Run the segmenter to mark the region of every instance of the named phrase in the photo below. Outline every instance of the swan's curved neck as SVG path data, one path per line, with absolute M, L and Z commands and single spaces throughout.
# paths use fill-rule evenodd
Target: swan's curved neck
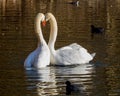
M 49 40 L 48 45 L 50 49 L 50 51 L 55 52 L 55 48 L 54 48 L 57 35 L 58 28 L 57 27 L 57 22 L 54 16 L 51 15 L 49 16 L 50 18 L 49 22 L 50 20 L 50 36 Z
M 42 19 L 41 16 L 38 15 L 36 18 L 35 23 L 35 28 L 38 38 L 38 45 L 44 43 L 45 41 L 42 33 L 41 24 Z

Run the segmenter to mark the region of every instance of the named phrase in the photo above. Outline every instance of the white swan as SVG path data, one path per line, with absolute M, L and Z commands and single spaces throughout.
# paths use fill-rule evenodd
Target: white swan
M 44 39 L 41 28 L 41 22 L 43 22 L 45 18 L 44 14 L 40 13 L 38 13 L 36 17 L 35 23 L 35 27 L 38 38 L 38 42 L 39 40 L 37 48 L 32 52 L 29 54 L 24 63 L 24 66 L 27 67 L 33 67 L 38 68 L 45 67 L 50 64 L 50 51 L 46 42 Z
M 71 44 L 69 45 L 56 50 L 55 49 L 54 47 L 57 35 L 57 30 L 58 32 L 57 26 L 57 22 L 55 18 L 52 14 L 53 13 L 47 13 L 46 16 L 46 21 L 50 21 L 50 27 L 51 25 L 50 29 L 51 28 L 50 36 L 48 44 L 48 46 L 50 50 L 51 56 L 50 55 L 50 60 L 51 64 L 60 65 L 65 65 L 80 64 L 89 63 L 89 61 L 91 61 L 95 55 L 95 53 L 91 54 L 88 53 L 86 49 L 76 43 Z

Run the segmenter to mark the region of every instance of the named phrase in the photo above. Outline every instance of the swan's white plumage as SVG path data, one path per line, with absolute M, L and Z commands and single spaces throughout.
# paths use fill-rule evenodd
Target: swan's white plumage
M 38 44 L 37 48 L 32 52 L 29 54 L 24 63 L 24 65 L 26 68 L 31 67 L 39 68 L 44 67 L 45 67 L 50 64 L 50 51 L 47 44 L 44 39 L 42 33 L 41 26 L 40 26 L 42 21 L 46 18 L 45 17 L 44 14 L 40 13 L 38 13 L 38 16 L 37 14 L 35 22 L 36 26 L 35 24 L 36 31 L 38 38 L 39 41 Z
M 55 49 L 54 47 L 57 35 L 57 30 L 58 32 L 57 27 L 57 22 L 55 18 L 52 14 L 53 13 L 48 13 L 47 12 L 46 17 L 47 22 L 48 20 L 50 21 L 51 29 L 50 36 L 48 44 L 50 51 L 51 55 L 50 59 L 52 60 L 50 60 L 51 64 L 60 65 L 65 65 L 80 64 L 89 63 L 89 61 L 91 61 L 95 55 L 95 52 L 92 56 L 90 53 L 88 53 L 86 49 L 76 43 L 71 44 L 69 45 L 56 50 Z

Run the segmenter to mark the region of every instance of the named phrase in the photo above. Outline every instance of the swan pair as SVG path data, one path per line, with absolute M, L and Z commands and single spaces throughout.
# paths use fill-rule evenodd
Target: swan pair
M 71 44 L 69 45 L 56 50 L 54 46 L 56 41 L 58 29 L 57 24 L 57 22 L 55 18 L 52 13 L 48 13 L 44 16 L 45 15 L 41 13 L 37 13 L 39 14 L 36 17 L 35 23 L 35 27 L 39 42 L 38 43 L 38 48 L 37 46 L 36 50 L 29 54 L 24 63 L 24 66 L 27 67 L 33 67 L 31 66 L 38 68 L 45 67 L 51 63 L 53 65 L 67 65 L 80 64 L 89 63 L 89 61 L 90 61 L 94 58 L 95 54 L 95 53 L 92 54 L 88 53 L 86 49 L 76 43 Z M 49 21 L 50 23 L 50 36 L 48 44 L 48 46 L 45 40 L 44 39 L 41 28 L 41 22 L 42 22 L 44 26 L 45 22 L 45 21 Z

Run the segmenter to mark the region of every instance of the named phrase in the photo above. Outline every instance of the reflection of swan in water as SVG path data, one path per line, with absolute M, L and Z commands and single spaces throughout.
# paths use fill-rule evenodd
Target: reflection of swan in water
M 63 76 L 66 75 L 68 75 L 70 76 L 68 77 L 74 77 L 70 79 L 72 80 L 75 80 L 78 76 L 80 79 L 80 81 L 84 81 L 89 79 L 90 81 L 91 79 L 91 75 L 95 72 L 94 67 L 92 64 L 81 64 L 83 65 L 69 66 L 70 67 L 67 66 L 63 68 L 60 68 L 58 69 L 56 74 L 63 74 Z M 69 74 L 72 74 L 70 75 Z M 87 78 L 84 78 L 85 77 Z
M 57 87 L 55 79 L 55 74 L 54 70 L 49 67 L 48 67 L 46 68 L 45 68 L 41 70 L 39 70 L 37 71 L 41 78 L 41 83 L 40 81 L 37 85 L 36 84 L 37 88 L 38 95 L 42 96 L 46 96 L 45 93 L 47 94 L 51 94 L 55 95 L 59 94 L 57 92 Z
M 50 59 L 51 64 L 60 65 L 68 65 L 83 64 L 88 63 L 94 58 L 95 54 L 96 53 L 91 54 L 83 47 L 76 43 L 71 44 L 68 46 L 63 47 L 59 49 L 55 50 L 55 48 L 54 48 L 57 36 L 57 31 L 58 33 L 57 26 L 57 22 L 55 18 L 52 13 L 47 13 L 46 16 L 46 21 L 50 21 L 51 30 L 50 33 L 50 38 L 48 44 L 50 51 L 51 55 L 50 57 L 51 61 Z
M 50 94 L 57 95 L 58 93 L 57 92 L 57 88 L 55 78 L 55 74 L 54 69 L 52 69 L 49 67 L 44 67 L 46 68 L 42 68 L 38 70 L 33 70 L 35 69 L 30 70 L 26 70 L 27 78 L 28 78 L 27 81 L 33 83 L 31 84 L 33 85 L 29 84 L 28 88 L 33 88 L 37 89 L 37 92 L 39 96 L 47 96 L 44 94 Z M 38 82 L 36 83 L 32 84 L 34 83 L 32 82 Z
M 41 26 L 41 22 L 43 22 L 45 18 L 44 14 L 40 13 L 38 13 L 36 17 L 35 23 L 35 27 L 39 42 L 38 41 L 38 46 L 37 47 L 34 51 L 29 54 L 24 63 L 25 68 L 32 67 L 38 68 L 45 67 L 50 64 L 50 53 L 47 43 L 46 45 L 46 41 L 44 39 L 42 32 Z
M 81 90 L 79 92 L 75 92 L 75 94 L 89 94 L 91 93 L 86 91 L 93 88 L 92 84 L 93 86 L 92 82 L 93 84 L 92 77 L 95 72 L 94 67 L 92 64 L 84 64 L 82 65 L 73 66 L 69 66 L 58 68 L 57 69 L 56 74 L 60 74 L 61 79 L 62 78 L 64 78 L 65 81 L 63 82 L 70 81 L 76 85 Z M 74 95 L 77 96 L 79 95 Z M 83 96 L 85 95 L 80 95 Z
M 27 79 L 29 83 L 28 88 L 36 88 L 37 90 L 37 94 L 38 92 L 39 96 L 45 96 L 49 95 L 53 96 L 54 95 L 59 96 L 59 93 L 64 95 L 65 95 L 65 81 L 69 80 L 71 82 L 79 87 L 81 88 L 79 89 L 85 89 L 80 92 L 85 91 L 87 93 L 86 91 L 90 89 L 92 89 L 92 76 L 94 71 L 94 67 L 90 64 L 82 64 L 84 65 L 79 65 L 60 67 L 51 66 L 51 67 L 42 68 L 39 70 L 28 70 L 26 71 L 27 77 L 29 79 Z M 76 96 L 80 96 L 78 95 L 73 95 Z M 80 95 L 83 96 L 85 95 Z

